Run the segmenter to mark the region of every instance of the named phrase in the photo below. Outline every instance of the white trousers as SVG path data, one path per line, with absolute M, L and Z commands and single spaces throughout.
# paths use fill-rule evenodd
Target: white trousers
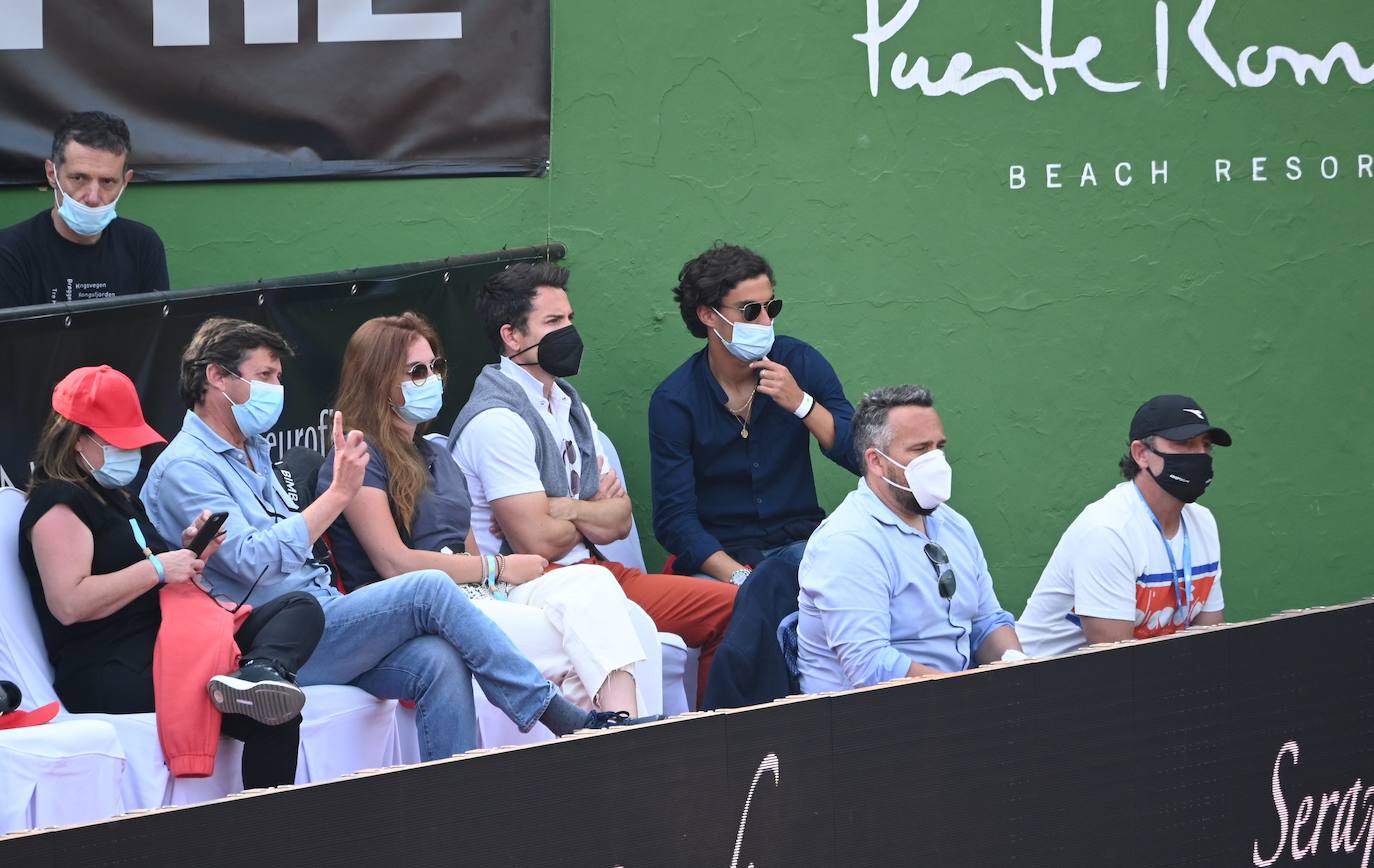
M 501 628 L 540 671 L 573 702 L 589 709 L 609 674 L 617 670 L 628 670 L 634 674 L 639 715 L 662 713 L 662 671 L 661 648 L 652 620 L 626 597 L 610 571 L 588 563 L 561 568 L 512 589 L 508 601 L 478 600 L 473 602 Z

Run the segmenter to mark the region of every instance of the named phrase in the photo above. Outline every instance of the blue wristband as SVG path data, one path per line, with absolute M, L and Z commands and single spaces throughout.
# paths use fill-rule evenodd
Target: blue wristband
M 165 569 L 156 554 L 150 554 L 146 557 L 154 566 L 158 576 L 158 586 L 166 585 L 166 576 Z
M 496 557 L 492 555 L 484 555 L 484 562 L 486 569 L 486 583 L 491 590 L 495 598 L 499 601 L 506 601 L 509 596 L 497 588 L 498 563 Z

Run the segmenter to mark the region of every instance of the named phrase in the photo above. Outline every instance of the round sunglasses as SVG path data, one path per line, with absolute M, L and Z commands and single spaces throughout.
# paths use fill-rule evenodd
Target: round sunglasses
M 412 382 L 417 386 L 423 384 L 428 378 L 431 373 L 441 378 L 446 377 L 447 367 L 446 359 L 441 357 L 433 359 L 430 363 L 418 362 L 408 367 L 406 372 Z
M 775 298 L 765 303 L 761 302 L 751 302 L 738 306 L 724 306 L 739 311 L 743 314 L 745 321 L 750 322 L 757 320 L 763 311 L 767 310 L 770 319 L 777 317 L 783 308 L 783 299 Z

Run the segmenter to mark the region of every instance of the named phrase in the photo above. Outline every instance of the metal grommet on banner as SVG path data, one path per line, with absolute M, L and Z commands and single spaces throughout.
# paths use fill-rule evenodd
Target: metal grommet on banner
M 70 327 L 72 322 L 72 317 L 69 315 L 67 315 L 64 320 L 64 327 Z
M 446 271 L 443 275 L 443 282 L 448 283 L 450 280 L 450 273 Z
M 350 291 L 350 295 L 356 295 L 358 291 L 358 286 L 356 283 L 351 285 Z
M 263 305 L 265 301 L 265 294 L 261 293 L 260 292 L 257 302 L 259 306 Z
M 162 315 L 165 319 L 169 314 L 170 308 L 168 304 L 164 304 L 162 311 Z

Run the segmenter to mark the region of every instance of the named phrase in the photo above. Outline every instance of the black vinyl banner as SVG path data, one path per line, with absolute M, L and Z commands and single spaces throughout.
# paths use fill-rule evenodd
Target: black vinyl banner
M 1003 868 L 1177 868 L 1369 868 L 1374 845 L 1374 603 L 1365 602 L 928 680 L 786 701 L 752 709 L 708 713 L 506 751 L 479 751 L 459 758 L 50 832 L 0 839 L 0 857 L 6 865 L 118 866 L 195 864 L 199 868 L 297 866 L 558 866 L 562 868 L 867 868 Z M 250 849 L 224 830 L 253 829 Z
M 127 120 L 133 139 L 133 167 L 142 179 L 164 181 L 370 176 L 538 175 L 547 170 L 551 89 L 550 16 L 548 0 L 164 0 L 2 0 L 0 12 L 0 184 L 41 184 L 55 124 L 69 111 L 99 109 Z
M 179 357 L 195 330 L 210 316 L 230 316 L 261 323 L 283 334 L 296 354 L 284 362 L 285 408 L 276 428 L 267 434 L 275 459 L 294 445 L 327 451 L 327 412 L 333 399 L 345 345 L 356 327 L 369 318 L 411 310 L 428 317 L 440 333 L 451 372 L 443 409 L 434 430 L 447 431 L 481 366 L 496 358 L 475 320 L 473 305 L 477 289 L 491 275 L 511 262 L 563 257 L 564 249 L 556 245 L 248 285 L 23 308 L 0 311 L 0 447 L 0 485 L 24 486 L 29 476 L 30 461 L 42 424 L 50 412 L 52 387 L 75 367 L 107 364 L 129 375 L 137 385 L 146 420 L 168 440 L 180 430 L 186 409 L 178 397 Z M 161 447 L 144 449 L 144 467 L 149 466 Z

